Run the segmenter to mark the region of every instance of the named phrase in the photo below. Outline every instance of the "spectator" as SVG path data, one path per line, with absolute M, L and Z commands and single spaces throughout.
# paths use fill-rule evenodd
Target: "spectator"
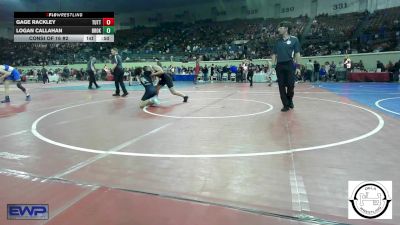
M 68 67 L 66 65 L 63 70 L 63 73 L 62 77 L 63 79 L 61 80 L 65 81 L 69 80 L 70 75 L 70 71 Z
M 336 65 L 333 60 L 330 65 L 329 76 L 329 78 L 333 80 L 336 79 Z
M 200 66 L 199 62 L 200 60 L 198 59 L 197 58 L 195 67 L 194 72 L 194 84 L 198 84 L 197 83 L 198 76 L 200 72 Z
M 313 65 L 311 58 L 307 64 L 306 62 L 306 72 L 305 81 L 308 80 L 309 80 L 310 82 L 314 80 L 311 78 L 314 70 L 314 63 Z
M 383 63 L 379 60 L 377 62 L 377 71 L 380 72 L 385 72 L 385 67 Z
M 400 60 L 396 62 L 394 66 L 394 81 L 399 81 L 400 79 L 399 80 L 400 76 L 399 78 L 400 74 Z
M 206 83 L 208 80 L 208 73 L 209 71 L 207 65 L 206 65 L 202 68 L 203 78 Z
M 320 68 L 319 72 L 319 76 L 321 80 L 326 81 L 327 79 L 327 75 L 326 66 L 324 65 Z
M 319 62 L 315 60 L 314 63 L 314 77 L 312 79 L 313 83 L 315 80 L 315 78 L 318 83 L 319 79 L 319 76 L 320 66 Z
M 214 77 L 215 73 L 215 67 L 213 63 L 210 68 L 210 73 L 211 71 L 210 76 L 213 77 Z

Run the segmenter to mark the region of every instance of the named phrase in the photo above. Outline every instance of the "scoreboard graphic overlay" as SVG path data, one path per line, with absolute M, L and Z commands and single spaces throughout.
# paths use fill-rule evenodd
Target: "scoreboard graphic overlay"
M 114 12 L 14 12 L 14 42 L 114 42 Z

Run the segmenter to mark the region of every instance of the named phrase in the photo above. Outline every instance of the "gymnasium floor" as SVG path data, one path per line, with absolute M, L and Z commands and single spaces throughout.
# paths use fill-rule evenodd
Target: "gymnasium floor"
M 189 82 L 177 82 L 175 88 L 190 95 L 188 103 L 164 90 L 160 93 L 161 107 L 148 107 L 145 111 L 138 109 L 138 102 L 144 91 L 137 85 L 129 87 L 128 98 L 112 98 L 113 83 L 102 83 L 102 89 L 87 91 L 87 83 L 74 83 L 63 84 L 25 84 L 32 94 L 32 102 L 24 102 L 24 95 L 14 87 L 11 94 L 12 103 L 0 105 L 0 224 L 114 224 L 161 224 L 165 225 L 234 224 L 400 224 L 399 188 L 400 176 L 399 154 L 400 116 L 400 83 L 336 83 L 298 84 L 295 90 L 295 109 L 285 113 L 280 112 L 281 106 L 277 85 L 270 87 L 263 83 L 256 83 L 252 89 L 247 84 L 233 83 L 216 83 L 193 85 Z M 348 220 L 348 184 L 349 180 L 393 180 L 393 220 Z M 49 204 L 50 218 L 46 221 L 15 221 L 6 219 L 6 205 L 15 204 Z M 5 96 L 0 85 L 0 99 Z

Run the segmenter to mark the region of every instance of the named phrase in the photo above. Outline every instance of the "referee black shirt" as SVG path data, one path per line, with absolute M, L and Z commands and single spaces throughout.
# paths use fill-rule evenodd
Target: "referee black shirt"
M 95 62 L 95 58 L 90 58 L 90 59 L 87 65 L 87 71 L 90 71 L 95 72 L 94 67 Z
M 114 54 L 116 55 L 112 56 L 111 62 L 113 63 L 111 64 L 117 64 L 116 68 L 114 69 L 117 70 L 123 70 L 122 61 L 122 59 L 120 55 L 118 54 Z
M 273 48 L 273 54 L 275 54 L 277 58 L 277 63 L 281 63 L 286 62 L 293 61 L 294 56 L 295 54 L 300 52 L 300 44 L 298 39 L 294 36 L 289 36 L 289 38 L 287 39 L 279 38 Z

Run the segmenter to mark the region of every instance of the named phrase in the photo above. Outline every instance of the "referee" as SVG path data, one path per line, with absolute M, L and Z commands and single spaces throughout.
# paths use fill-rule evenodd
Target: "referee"
M 300 57 L 300 44 L 298 39 L 294 36 L 289 35 L 291 28 L 291 23 L 286 21 L 282 21 L 279 25 L 278 29 L 279 37 L 273 49 L 272 60 L 272 65 L 276 70 L 278 81 L 280 96 L 283 105 L 282 112 L 290 111 L 289 110 L 294 108 L 293 99 L 294 94 L 295 76 L 295 63 L 299 63 Z
M 116 48 L 112 48 L 111 50 L 112 58 L 111 60 L 112 66 L 111 70 L 114 76 L 116 90 L 115 94 L 112 95 L 115 96 L 120 96 L 120 85 L 124 94 L 121 96 L 124 97 L 128 95 L 128 93 L 125 87 L 123 79 L 124 71 L 122 65 L 122 59 L 118 53 L 118 49 Z
M 89 61 L 87 65 L 87 72 L 89 76 L 89 84 L 88 89 L 92 89 L 93 88 L 92 86 L 93 84 L 97 87 L 95 88 L 99 88 L 101 87 L 97 84 L 95 75 L 96 71 L 95 65 L 96 61 L 96 58 L 94 57 L 90 57 Z

